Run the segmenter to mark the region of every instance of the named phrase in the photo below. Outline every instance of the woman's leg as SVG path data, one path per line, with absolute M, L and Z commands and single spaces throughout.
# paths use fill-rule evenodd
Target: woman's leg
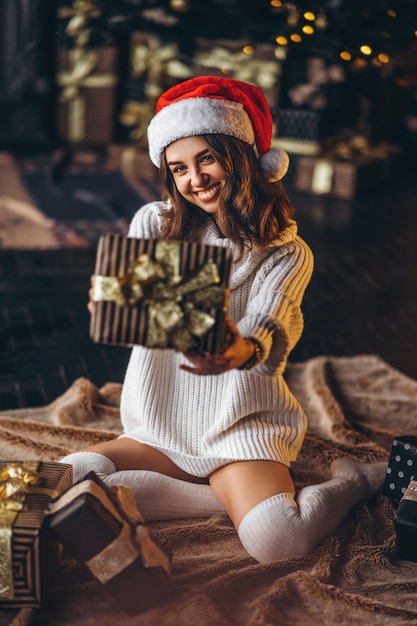
M 257 561 L 264 562 L 282 560 L 309 553 L 336 529 L 353 507 L 363 500 L 374 497 L 382 487 L 386 472 L 386 463 L 364 464 L 347 459 L 338 459 L 331 465 L 331 479 L 321 484 L 309 486 L 300 490 L 296 497 L 288 468 L 278 463 L 259 461 L 234 463 L 217 470 L 209 479 L 214 492 L 231 517 L 244 547 Z
M 122 484 L 130 488 L 135 496 L 138 508 L 146 521 L 200 517 L 208 517 L 215 513 L 224 513 L 224 509 L 205 480 L 188 474 L 182 470 L 162 453 L 150 447 L 128 438 L 124 437 L 94 446 L 84 451 L 70 454 L 59 461 L 73 465 L 73 478 L 74 482 L 83 478 L 89 471 L 93 471 L 109 486 Z

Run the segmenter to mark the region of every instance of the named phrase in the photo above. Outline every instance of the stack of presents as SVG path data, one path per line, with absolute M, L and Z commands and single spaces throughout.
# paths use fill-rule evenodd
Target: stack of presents
M 0 580 L 0 609 L 39 608 L 46 605 L 60 570 L 63 555 L 78 561 L 128 615 L 136 615 L 150 608 L 172 593 L 171 556 L 168 550 L 158 542 L 144 522 L 130 489 L 120 486 L 109 488 L 93 471 L 73 485 L 71 465 L 49 462 L 27 461 L 0 462 L 0 541 L 1 557 Z M 394 438 L 383 494 L 391 499 L 395 513 L 394 522 L 398 557 L 417 563 L 417 436 L 406 436 Z
M 144 523 L 131 491 L 121 486 L 110 489 L 92 472 L 72 486 L 72 466 L 58 463 L 31 461 L 15 462 L 0 462 L 0 535 L 1 557 L 0 580 L 0 609 L 21 608 L 39 608 L 45 605 L 60 569 L 63 550 L 68 551 L 72 557 L 82 563 L 129 615 L 135 615 L 147 609 L 170 590 L 170 554 L 158 543 Z
M 3 139 L 12 128 L 20 143 L 36 143 L 42 128 L 64 143 L 87 146 L 124 145 L 126 154 L 131 150 L 147 152 L 146 130 L 158 97 L 163 91 L 177 82 L 200 75 L 222 75 L 253 83 L 264 91 L 275 120 L 274 142 L 287 150 L 291 157 L 291 166 L 286 180 L 302 192 L 350 199 L 393 178 L 398 171 L 404 145 L 416 148 L 415 100 L 412 91 L 378 68 L 355 69 L 342 61 L 329 49 L 282 49 L 274 42 L 196 38 L 184 43 L 171 26 L 170 16 L 160 11 L 142 11 L 141 30 L 133 24 L 122 32 L 112 29 L 95 0 L 34 0 L 27 8 L 27 29 L 21 33 L 19 47 L 13 50 L 12 39 L 6 38 L 10 48 L 7 55 L 13 62 L 9 78 L 9 110 L 0 96 L 0 144 L 13 144 Z M 38 29 L 30 29 L 29 25 L 35 21 Z M 54 15 L 47 18 L 48 6 Z
M 285 52 L 274 43 L 254 43 L 238 40 L 195 38 L 191 53 L 183 54 L 180 41 L 144 32 L 129 32 L 127 48 L 123 51 L 110 39 L 104 43 L 105 32 L 85 34 L 86 26 L 75 12 L 64 6 L 58 14 L 58 67 L 57 80 L 60 90 L 58 125 L 60 136 L 69 141 L 92 143 L 117 141 L 146 151 L 146 130 L 159 95 L 175 83 L 200 75 L 222 75 L 257 84 L 265 94 L 275 120 L 274 143 L 286 149 L 291 158 L 291 166 L 286 180 L 298 190 L 307 193 L 350 199 L 391 179 L 398 173 L 403 155 L 400 141 L 405 130 L 404 101 L 407 95 L 388 78 L 382 78 L 380 69 L 353 72 L 329 51 L 299 53 L 294 50 Z

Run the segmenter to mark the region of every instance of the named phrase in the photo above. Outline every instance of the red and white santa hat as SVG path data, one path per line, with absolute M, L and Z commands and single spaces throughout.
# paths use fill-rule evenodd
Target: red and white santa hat
M 213 76 L 201 76 L 175 85 L 162 94 L 157 102 L 155 115 L 148 128 L 149 157 L 158 168 L 164 149 L 174 141 L 186 137 L 207 134 L 226 134 L 247 142 L 254 147 L 259 158 L 262 169 L 267 172 L 271 181 L 281 180 L 288 170 L 289 158 L 284 150 L 271 147 L 273 125 L 271 111 L 261 90 L 253 85 L 233 79 Z

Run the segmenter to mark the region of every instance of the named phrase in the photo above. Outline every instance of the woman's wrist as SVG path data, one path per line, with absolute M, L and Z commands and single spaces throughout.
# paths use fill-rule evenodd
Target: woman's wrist
M 251 343 L 253 347 L 253 351 L 251 355 L 242 365 L 237 368 L 239 370 L 248 370 L 252 369 L 258 365 L 261 361 L 263 356 L 263 350 L 261 345 L 258 340 L 253 337 L 245 337 L 246 341 Z

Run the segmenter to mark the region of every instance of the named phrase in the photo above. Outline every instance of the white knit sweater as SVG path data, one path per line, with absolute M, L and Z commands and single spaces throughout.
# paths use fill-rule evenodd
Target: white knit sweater
M 300 305 L 313 268 L 313 258 L 310 249 L 298 235 L 294 221 L 266 251 L 254 250 L 246 252 L 241 260 L 233 262 L 230 283 L 231 293 L 228 313 L 243 335 L 256 337 L 263 347 L 264 361 L 250 371 L 233 370 L 217 376 L 198 376 L 179 369 L 179 364 L 187 361 L 183 355 L 172 350 L 151 349 L 140 346 L 133 347 L 123 387 L 121 413 L 124 434 L 157 448 L 188 473 L 198 476 L 206 476 L 222 465 L 236 460 L 275 460 L 289 466 L 295 459 L 301 446 L 306 427 L 305 415 L 288 389 L 282 376 L 289 354 L 302 333 L 303 321 Z M 159 213 L 167 208 L 163 202 L 153 202 L 141 208 L 132 220 L 129 236 L 141 238 L 156 238 L 160 236 Z M 200 243 L 229 247 L 235 259 L 238 247 L 229 240 L 221 237 L 214 223 L 210 222 L 202 233 Z

